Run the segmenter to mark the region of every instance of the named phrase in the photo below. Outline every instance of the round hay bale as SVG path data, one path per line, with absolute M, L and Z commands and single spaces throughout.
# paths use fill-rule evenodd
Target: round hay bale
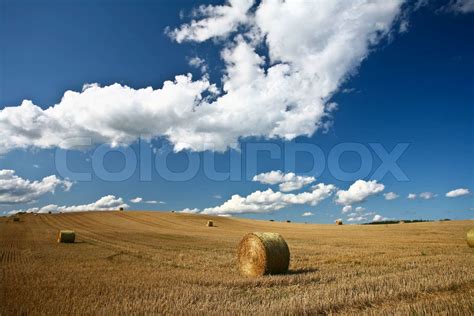
M 13 222 L 20 222 L 20 218 L 18 217 L 13 217 Z
M 60 243 L 74 243 L 75 241 L 75 233 L 74 231 L 66 230 L 60 230 L 58 234 L 57 242 Z
M 470 229 L 467 233 L 467 241 L 468 245 L 472 248 L 474 248 L 474 228 Z
M 257 276 L 279 274 L 287 273 L 290 260 L 290 252 L 287 244 L 281 235 L 277 233 L 267 232 L 260 233 L 258 232 L 246 234 L 238 245 L 238 263 L 240 272 L 246 276 Z
M 339 219 L 335 221 L 336 225 L 343 225 L 343 224 L 342 220 Z
M 214 225 L 214 224 L 212 220 L 208 220 L 206 226 L 209 227 L 213 227 Z
M 124 211 L 124 209 L 125 208 L 121 207 L 120 206 L 119 211 Z
M 399 220 L 399 224 L 405 224 L 405 221 L 401 220 L 400 222 Z

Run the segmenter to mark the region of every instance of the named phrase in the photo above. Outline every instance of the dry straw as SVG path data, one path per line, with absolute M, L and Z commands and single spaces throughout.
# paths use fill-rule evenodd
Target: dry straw
M 467 233 L 467 241 L 468 245 L 472 248 L 474 247 L 474 228 L 470 229 Z
M 74 231 L 64 230 L 60 230 L 58 234 L 58 240 L 57 238 L 58 243 L 74 243 L 75 239 L 75 233 Z
M 208 220 L 206 226 L 209 227 L 213 227 L 214 225 L 214 224 L 212 220 Z
M 281 235 L 277 233 L 266 232 L 262 233 L 250 233 L 244 236 L 240 242 L 238 248 L 238 264 L 241 273 L 246 276 L 259 276 L 271 274 L 282 274 L 287 272 L 288 270 L 290 259 L 290 252 L 287 244 Z

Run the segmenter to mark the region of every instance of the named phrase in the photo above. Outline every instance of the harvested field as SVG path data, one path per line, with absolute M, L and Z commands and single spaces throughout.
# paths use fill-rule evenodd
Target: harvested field
M 232 312 L 251 314 L 297 313 L 302 314 L 374 314 L 398 312 L 402 314 L 474 314 L 474 249 L 467 247 L 466 232 L 474 226 L 474 221 L 460 221 L 388 225 L 362 226 L 311 225 L 226 218 L 187 214 L 150 212 L 89 212 L 83 213 L 48 215 L 22 215 L 20 223 L 0 217 L 0 315 L 26 313 L 30 314 L 147 313 L 201 313 L 220 314 Z M 238 269 L 236 253 L 238 243 L 247 232 L 279 232 L 286 240 L 291 252 L 289 274 L 254 278 L 241 277 Z M 72 244 L 56 243 L 57 232 L 62 229 L 76 231 L 76 242 Z M 202 224 L 211 219 L 216 226 L 211 230 Z

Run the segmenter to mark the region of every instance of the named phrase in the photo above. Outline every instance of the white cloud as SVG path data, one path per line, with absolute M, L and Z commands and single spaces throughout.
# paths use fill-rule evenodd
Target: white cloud
M 186 41 L 191 41 L 202 42 L 212 38 L 224 38 L 228 36 L 230 32 L 234 32 L 240 24 L 247 22 L 249 18 L 247 14 L 248 11 L 254 3 L 254 0 L 229 0 L 226 5 L 210 6 L 201 6 L 192 13 L 196 16 L 203 17 L 201 20 L 194 20 L 189 24 L 183 24 L 180 28 L 166 32 L 179 43 Z
M 283 192 L 288 192 L 298 190 L 309 184 L 310 184 L 316 181 L 315 177 L 302 176 L 298 176 L 294 173 L 291 172 L 286 174 L 279 170 L 277 171 L 271 171 L 266 173 L 262 173 L 257 175 L 253 177 L 253 181 L 257 181 L 266 184 L 272 185 L 279 184 L 279 190 Z
M 166 204 L 166 202 L 155 200 L 147 200 L 149 201 L 145 201 L 144 203 L 149 204 Z
M 408 199 L 413 200 L 417 198 L 417 195 L 413 193 L 409 193 L 407 197 Z
M 200 69 L 201 72 L 203 73 L 207 72 L 208 69 L 205 60 L 198 57 L 192 57 L 194 58 L 190 58 L 188 62 L 190 66 Z
M 219 206 L 204 209 L 202 213 L 205 214 L 226 214 L 259 213 L 269 212 L 279 210 L 285 207 L 293 205 L 301 205 L 306 204 L 314 206 L 331 195 L 335 190 L 335 186 L 320 183 L 312 187 L 312 191 L 295 194 L 288 194 L 280 192 L 275 192 L 271 189 L 267 189 L 266 191 L 256 191 L 245 197 L 235 194 L 228 200 Z
M 358 212 L 362 212 L 366 210 L 364 207 L 359 207 L 361 206 L 357 207 L 356 207 L 355 211 Z
M 393 192 L 389 192 L 384 194 L 383 194 L 386 200 L 394 200 L 398 198 L 400 196 Z
M 336 194 L 336 203 L 343 205 L 351 205 L 355 203 L 360 203 L 366 201 L 369 196 L 375 195 L 383 191 L 385 187 L 384 185 L 379 183 L 375 180 L 370 181 L 358 180 L 350 186 L 348 190 L 339 190 Z
M 19 177 L 14 170 L 1 169 L 0 172 L 0 204 L 16 204 L 33 202 L 42 196 L 48 193 L 54 193 L 57 187 L 62 187 L 65 191 L 69 191 L 73 184 L 69 181 L 60 179 L 53 175 L 44 178 L 40 181 L 33 181 Z
M 347 219 L 349 223 L 350 222 L 356 222 L 367 221 L 367 217 L 363 216 L 353 216 L 355 217 L 350 217 Z
M 143 200 L 143 198 L 139 197 L 138 197 L 131 199 L 130 202 L 135 203 L 141 203 Z
M 195 214 L 200 212 L 200 209 L 196 208 L 190 209 L 191 208 L 186 208 L 180 211 L 177 212 L 182 213 Z
M 24 210 L 15 210 L 8 213 L 10 214 L 14 214 L 19 212 L 36 213 L 61 212 L 73 212 L 96 211 L 115 211 L 121 208 L 126 208 L 130 207 L 124 202 L 122 198 L 118 198 L 113 195 L 108 195 L 101 198 L 93 203 L 81 205 L 65 206 L 60 206 L 52 204 L 45 206 L 41 208 L 32 208 Z
M 310 212 L 304 212 L 301 216 L 305 217 L 314 216 L 314 213 Z
M 450 197 L 451 198 L 463 196 L 470 194 L 470 193 L 469 189 L 464 188 L 460 188 L 448 192 L 447 194 L 446 192 L 446 197 Z
M 352 209 L 353 209 L 351 205 L 345 205 L 342 209 L 342 213 L 346 213 L 352 211 Z
M 334 106 L 328 101 L 348 77 L 354 73 L 376 44 L 389 33 L 400 11 L 403 0 L 363 0 L 355 2 L 343 0 L 284 1 L 264 0 L 254 7 L 252 0 L 233 0 L 223 6 L 206 6 L 197 8 L 195 20 L 169 33 L 177 42 L 188 41 L 201 42 L 211 38 L 222 38 L 233 35 L 224 45 L 221 53 L 225 66 L 221 81 L 223 88 L 220 92 L 206 74 L 201 79 L 193 80 L 190 75 L 177 75 L 173 81 L 166 81 L 160 89 L 151 88 L 135 89 L 118 84 L 102 87 L 95 84 L 85 86 L 82 92 L 67 91 L 60 102 L 44 110 L 25 99 L 20 106 L 7 107 L 0 111 L 0 154 L 19 148 L 72 148 L 77 137 L 92 137 L 92 144 L 108 143 L 113 146 L 132 143 L 140 136 L 163 137 L 169 140 L 176 151 L 187 149 L 198 151 L 207 150 L 223 150 L 236 145 L 241 138 L 250 137 L 293 139 L 298 136 L 308 136 L 330 125 L 327 121 Z M 268 58 L 260 54 L 263 44 L 268 48 Z
M 423 192 L 419 194 L 419 196 L 422 200 L 423 199 L 427 200 L 435 198 L 438 195 L 431 192 Z
M 131 199 L 130 202 L 135 203 L 155 204 L 166 204 L 165 202 L 161 201 L 153 200 L 149 200 L 145 201 L 142 197 L 138 197 Z
M 384 217 L 378 214 L 377 214 L 373 217 L 372 221 L 375 222 L 379 222 L 389 220 L 389 218 Z

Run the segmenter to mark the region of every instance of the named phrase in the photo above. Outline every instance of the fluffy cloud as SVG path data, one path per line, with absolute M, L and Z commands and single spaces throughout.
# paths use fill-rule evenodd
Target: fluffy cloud
M 358 222 L 367 221 L 367 217 L 363 216 L 358 216 L 355 214 L 354 216 L 350 217 L 347 218 L 348 222 Z
M 389 192 L 384 194 L 383 194 L 386 200 L 394 200 L 398 198 L 400 196 L 393 192 Z
M 180 28 L 170 31 L 168 29 L 167 33 L 179 43 L 186 41 L 191 41 L 202 42 L 212 38 L 222 38 L 227 37 L 230 32 L 234 32 L 240 24 L 246 23 L 249 19 L 247 15 L 248 11 L 254 3 L 254 0 L 229 0 L 226 5 L 210 6 L 201 6 L 193 12 L 193 16 L 204 17 L 200 20 L 194 20 L 189 24 L 183 24 Z
M 342 209 L 342 213 L 346 213 L 352 211 L 352 209 L 353 209 L 351 205 L 345 205 Z
M 417 195 L 413 193 L 409 193 L 407 197 L 408 199 L 413 200 L 417 198 Z
M 143 198 L 139 197 L 138 197 L 131 199 L 130 202 L 135 203 L 141 203 L 143 200 Z
M 370 196 L 375 195 L 383 191 L 385 187 L 384 185 L 379 183 L 375 180 L 370 181 L 358 180 L 350 186 L 348 190 L 339 190 L 336 194 L 336 203 L 343 205 L 351 205 L 351 204 L 364 202 Z
M 294 1 L 262 0 L 257 7 L 252 0 L 232 0 L 224 5 L 199 7 L 195 13 L 196 19 L 168 33 L 178 42 L 189 41 L 201 42 L 213 38 L 228 38 L 221 53 L 225 68 L 219 85 L 223 87 L 221 92 L 209 82 L 207 74 L 195 81 L 190 75 L 178 75 L 171 81 L 167 81 L 158 89 L 151 88 L 135 89 L 118 84 L 107 86 L 87 85 L 82 92 L 67 91 L 60 102 L 44 110 L 26 99 L 20 106 L 7 107 L 0 111 L 0 154 L 19 148 L 49 148 L 53 147 L 72 148 L 77 137 L 91 137 L 92 144 L 107 143 L 112 145 L 129 144 L 142 135 L 150 137 L 164 137 L 172 143 L 176 151 L 187 149 L 198 151 L 207 150 L 224 150 L 246 137 L 280 138 L 290 140 L 301 135 L 311 135 L 320 128 L 328 127 L 327 120 L 335 106 L 328 103 L 331 97 L 367 56 L 376 44 L 389 33 L 400 12 L 403 0 L 363 0 L 359 1 L 333 0 Z M 263 46 L 267 47 L 268 57 L 260 53 Z
M 122 198 L 118 198 L 113 195 L 108 195 L 101 198 L 93 203 L 83 205 L 63 206 L 53 205 L 55 204 L 48 205 L 41 208 L 32 208 L 24 210 L 15 210 L 8 213 L 13 214 L 20 212 L 37 213 L 62 212 L 73 212 L 96 211 L 112 211 L 117 210 L 121 208 L 126 208 L 130 207 L 124 202 Z
M 310 212 L 304 212 L 301 216 L 305 217 L 314 216 L 314 213 Z
M 0 171 L 0 204 L 17 204 L 34 202 L 35 200 L 48 193 L 54 193 L 57 187 L 62 187 L 66 192 L 70 189 L 72 185 L 71 181 L 61 180 L 54 175 L 49 176 L 44 178 L 40 181 L 31 181 L 20 177 L 16 175 L 14 170 L 8 170 L 4 169 Z
M 348 222 L 357 222 L 368 221 L 368 216 L 371 216 L 375 214 L 374 212 L 364 212 L 367 210 L 363 207 L 359 207 L 361 206 L 357 207 L 356 207 L 354 212 L 347 215 L 348 219 L 347 217 Z
M 287 194 L 280 192 L 275 192 L 271 189 L 267 189 L 266 191 L 256 191 L 245 197 L 238 195 L 233 195 L 230 199 L 219 206 L 205 209 L 201 212 L 204 214 L 214 214 L 212 215 L 225 214 L 260 213 L 275 211 L 291 205 L 299 205 L 306 204 L 314 206 L 331 195 L 336 190 L 335 186 L 320 183 L 312 187 L 312 191 L 295 194 Z
M 389 218 L 384 217 L 378 214 L 377 214 L 373 217 L 372 221 L 375 222 L 379 222 L 389 220 Z
M 469 189 L 464 188 L 460 188 L 448 192 L 447 194 L 446 192 L 446 197 L 455 198 L 453 197 L 458 197 L 470 194 L 470 193 Z
M 253 177 L 253 181 L 257 181 L 266 184 L 274 185 L 279 184 L 280 191 L 284 192 L 288 192 L 300 189 L 307 185 L 312 183 L 317 180 L 313 177 L 303 176 L 298 176 L 292 172 L 285 174 L 281 171 L 269 171 L 271 172 L 263 173 L 259 174 Z

